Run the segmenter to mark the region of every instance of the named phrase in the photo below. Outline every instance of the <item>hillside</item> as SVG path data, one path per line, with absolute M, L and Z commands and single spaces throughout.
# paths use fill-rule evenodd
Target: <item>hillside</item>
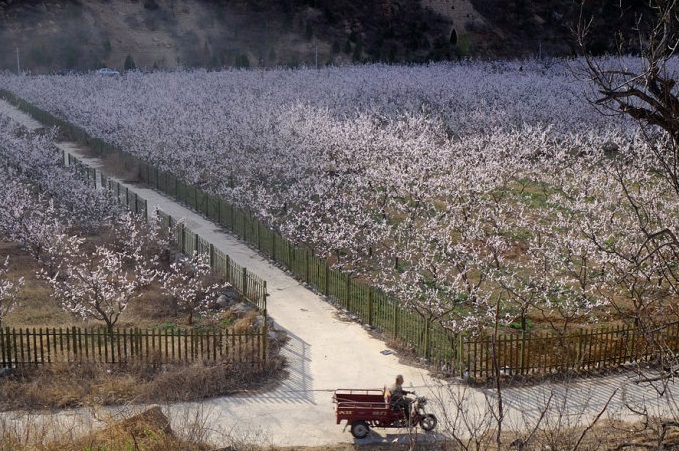
M 572 55 L 575 51 L 572 29 L 578 18 L 579 6 L 571 0 L 388 0 L 277 0 L 80 0 L 0 0 L 0 70 L 47 73 L 66 68 L 86 71 L 105 65 L 119 70 L 133 65 L 145 69 L 187 67 L 262 67 L 339 64 L 354 62 L 422 62 L 463 58 L 504 58 Z M 620 0 L 599 1 L 589 12 L 596 17 L 591 48 L 598 53 L 615 49 L 610 34 L 611 29 L 631 30 L 644 1 L 623 0 L 623 14 L 619 10 Z

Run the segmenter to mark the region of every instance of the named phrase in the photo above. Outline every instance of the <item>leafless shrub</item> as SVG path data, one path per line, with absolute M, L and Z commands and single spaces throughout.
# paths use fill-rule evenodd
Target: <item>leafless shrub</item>
M 452 449 L 479 451 L 489 449 L 544 450 L 586 450 L 597 449 L 596 426 L 609 412 L 609 402 L 619 391 L 614 389 L 604 395 L 596 405 L 588 401 L 593 397 L 591 391 L 570 389 L 573 381 L 510 389 L 502 387 L 505 406 L 501 418 L 498 407 L 498 396 L 496 390 L 476 389 L 461 383 L 441 384 L 435 397 L 441 413 L 440 430 L 450 440 Z

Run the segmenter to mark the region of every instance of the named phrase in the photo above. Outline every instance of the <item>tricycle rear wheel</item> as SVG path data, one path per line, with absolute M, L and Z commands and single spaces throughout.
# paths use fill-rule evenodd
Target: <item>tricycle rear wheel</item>
M 355 421 L 351 426 L 351 433 L 355 438 L 360 439 L 365 438 L 369 432 L 369 428 L 368 424 L 364 421 Z
M 437 425 L 437 418 L 432 414 L 426 414 L 420 419 L 419 424 L 420 426 L 423 430 L 428 432 L 434 429 Z

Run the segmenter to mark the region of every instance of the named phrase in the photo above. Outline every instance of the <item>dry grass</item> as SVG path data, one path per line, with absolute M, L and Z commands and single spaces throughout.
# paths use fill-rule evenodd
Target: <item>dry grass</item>
M 144 403 L 192 401 L 260 389 L 272 385 L 281 372 L 283 361 L 272 356 L 262 369 L 242 364 L 209 364 L 196 363 L 188 365 L 106 365 L 94 363 L 70 364 L 54 364 L 41 367 L 28 367 L 15 370 L 11 376 L 0 379 L 0 397 L 3 401 L 0 410 L 34 409 L 59 409 L 69 407 L 108 405 L 122 405 L 130 403 Z
M 19 295 L 20 308 L 16 309 L 8 314 L 3 321 L 3 326 L 9 326 L 18 328 L 25 327 L 38 327 L 48 325 L 70 325 L 73 321 L 72 317 L 61 309 L 57 303 L 51 297 L 51 291 L 49 285 L 44 281 L 37 278 L 36 274 L 37 266 L 35 260 L 19 243 L 11 242 L 0 242 L 0 261 L 4 261 L 9 256 L 10 269 L 7 276 L 11 280 L 24 276 L 25 284 Z
M 160 408 L 156 406 L 121 421 L 111 418 L 104 419 L 104 426 L 88 433 L 78 433 L 74 427 L 55 438 L 55 430 L 64 428 L 56 419 L 42 422 L 30 417 L 19 427 L 10 424 L 4 419 L 0 419 L 0 450 L 25 451 L 38 449 L 43 451 L 88 450 L 197 450 L 218 450 L 207 443 L 204 421 L 200 418 L 189 427 L 190 431 L 175 432 Z M 658 439 L 661 428 L 661 421 L 650 424 L 632 423 L 605 420 L 600 422 L 580 441 L 583 428 L 576 428 L 557 431 L 539 431 L 527 442 L 522 443 L 522 435 L 511 432 L 503 433 L 502 446 L 498 448 L 494 431 L 487 431 L 485 440 L 470 445 L 469 449 L 478 449 L 486 451 L 535 451 L 571 449 L 576 445 L 579 451 L 611 450 L 622 449 L 632 451 L 651 449 L 679 449 L 679 430 L 675 427 L 668 429 L 661 443 Z M 308 447 L 280 447 L 273 445 L 260 446 L 255 438 L 227 437 L 228 446 L 219 449 L 234 451 L 290 451 L 303 449 L 307 451 L 409 451 L 413 450 L 460 451 L 464 448 L 452 441 L 442 439 L 433 441 L 426 436 L 418 435 L 410 437 L 404 435 L 396 442 L 372 444 L 343 444 Z
M 75 427 L 66 428 L 56 420 L 41 421 L 36 418 L 29 417 L 18 425 L 11 425 L 6 421 L 0 421 L 0 450 L 23 451 L 35 450 L 48 451 L 92 450 L 121 451 L 135 450 L 144 451 L 200 451 L 214 448 L 200 440 L 196 441 L 180 437 L 173 431 L 169 421 L 160 408 L 156 406 L 121 421 L 110 419 L 105 420 L 103 426 L 95 431 L 81 434 Z M 55 431 L 67 429 L 64 433 Z
M 258 312 L 251 310 L 246 312 L 240 318 L 236 319 L 232 326 L 232 330 L 237 333 L 243 333 L 247 332 L 252 329 L 252 325 L 256 322 L 258 317 Z M 233 318 L 237 316 L 236 312 L 230 311 L 232 312 L 227 312 L 227 316 L 229 316 Z

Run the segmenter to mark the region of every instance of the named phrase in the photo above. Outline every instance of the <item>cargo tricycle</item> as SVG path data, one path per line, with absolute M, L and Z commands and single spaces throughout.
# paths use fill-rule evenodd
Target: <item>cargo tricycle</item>
M 431 431 L 437 426 L 437 418 L 432 414 L 426 413 L 425 408 L 427 401 L 425 397 L 415 396 L 411 397 L 409 422 L 403 408 L 393 405 L 388 390 L 376 389 L 336 389 L 334 397 L 337 425 L 346 420 L 352 435 L 358 439 L 364 438 L 368 435 L 370 428 L 394 428 L 415 427 L 419 425 L 424 431 Z

